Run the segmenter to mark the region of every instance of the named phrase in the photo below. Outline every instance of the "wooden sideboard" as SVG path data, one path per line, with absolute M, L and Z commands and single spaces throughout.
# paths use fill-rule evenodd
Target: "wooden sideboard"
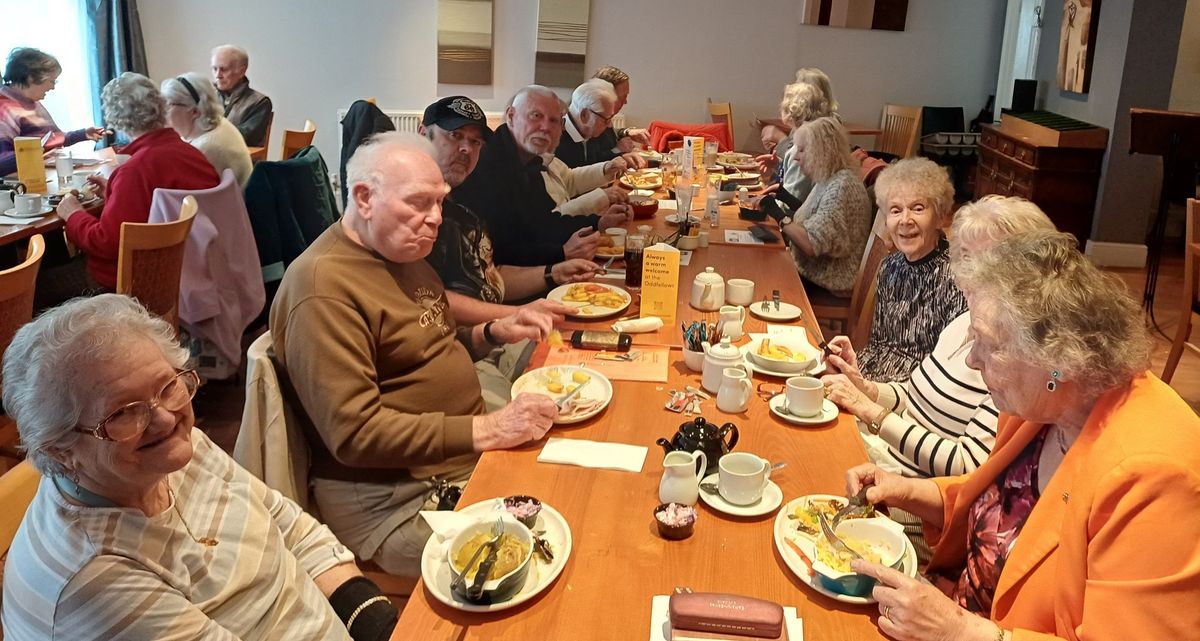
M 1086 139 L 1062 137 L 1047 128 L 1047 136 L 1039 136 L 1034 129 L 1042 126 L 1020 121 L 1015 127 L 983 125 L 979 146 L 979 160 L 975 194 L 976 198 L 989 194 L 1023 197 L 1037 204 L 1047 214 L 1060 230 L 1076 235 L 1082 249 L 1090 236 L 1100 174 L 1107 141 L 1107 130 L 1100 128 Z

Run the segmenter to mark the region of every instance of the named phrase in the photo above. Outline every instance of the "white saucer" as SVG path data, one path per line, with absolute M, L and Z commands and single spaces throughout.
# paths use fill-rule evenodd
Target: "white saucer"
M 760 516 L 775 511 L 783 502 L 783 493 L 779 486 L 769 479 L 760 500 L 750 505 L 735 505 L 728 502 L 718 493 L 711 494 L 702 489 L 699 490 L 699 497 L 706 504 L 720 512 L 733 516 L 746 517 Z M 701 482 L 717 484 L 719 480 L 719 473 L 714 473 L 705 477 Z
M 743 362 L 746 368 L 751 372 L 770 376 L 786 378 L 797 376 L 821 376 L 826 370 L 823 360 L 817 360 L 807 371 L 799 372 L 784 372 L 769 368 L 767 368 L 750 358 L 748 350 L 743 356 Z
M 753 303 L 747 307 L 748 311 L 755 316 L 766 320 L 779 321 L 790 321 L 801 317 L 802 311 L 798 306 L 784 302 L 780 302 L 778 310 L 775 310 L 773 302 L 768 302 L 766 311 L 763 308 L 763 302 L 759 301 Z
M 40 217 L 53 212 L 55 208 L 47 206 L 44 210 L 28 214 L 18 213 L 15 207 L 9 209 L 3 212 L 4 215 L 16 218 L 31 218 Z
M 802 417 L 783 412 L 783 408 L 786 404 L 786 394 L 782 393 L 770 398 L 769 405 L 771 412 L 780 418 L 788 422 L 801 425 L 818 425 L 827 423 L 836 419 L 839 412 L 838 407 L 831 400 L 823 399 L 822 410 L 818 415 L 810 417 Z

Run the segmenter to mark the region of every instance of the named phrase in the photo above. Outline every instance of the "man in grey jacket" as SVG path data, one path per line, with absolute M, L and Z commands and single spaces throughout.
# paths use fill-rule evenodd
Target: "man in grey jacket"
M 273 107 L 269 97 L 250 88 L 246 73 L 248 66 L 248 55 L 245 50 L 234 45 L 223 45 L 213 49 L 211 63 L 214 83 L 221 97 L 224 107 L 224 114 L 240 131 L 248 147 L 266 147 Z

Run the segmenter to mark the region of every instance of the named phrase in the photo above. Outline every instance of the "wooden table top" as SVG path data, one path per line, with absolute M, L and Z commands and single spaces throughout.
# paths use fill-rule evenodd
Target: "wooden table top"
M 551 436 L 643 445 L 650 449 L 640 474 L 535 462 L 543 441 L 518 449 L 484 453 L 461 500 L 463 506 L 497 496 L 529 493 L 558 510 L 571 526 L 574 548 L 561 575 L 539 595 L 515 608 L 489 614 L 463 612 L 441 604 L 419 583 L 402 615 L 393 639 L 646 639 L 649 633 L 651 598 L 685 585 L 695 590 L 737 593 L 797 607 L 808 639 L 880 639 L 875 623 L 876 607 L 843 604 L 818 594 L 792 575 L 772 543 L 775 513 L 757 518 L 730 518 L 701 503 L 694 536 L 683 541 L 666 541 L 658 535 L 652 513 L 658 502 L 662 449 L 653 442 L 660 437 L 670 438 L 688 417 L 664 409 L 668 389 L 699 384 L 700 375 L 685 369 L 680 351 L 672 350 L 668 383 L 614 381 L 614 399 L 604 412 L 584 423 L 554 428 Z M 772 476 L 788 500 L 811 493 L 843 493 L 845 469 L 867 460 L 852 416 L 844 414 L 825 426 L 799 428 L 772 416 L 765 400 L 754 395 L 747 410 L 734 416 L 718 411 L 714 401 L 705 401 L 702 414 L 712 422 L 736 422 L 741 434 L 735 451 L 753 452 L 789 466 Z M 704 316 L 687 305 L 692 274 L 710 264 L 725 277 L 751 277 L 760 299 L 763 287 L 781 289 L 784 299 L 800 305 L 805 315 L 798 323 L 815 328 L 810 308 L 790 257 L 778 244 L 773 247 L 716 245 L 697 250 L 690 265 L 681 269 L 679 317 L 684 320 Z M 635 343 L 680 344 L 678 323 L 654 333 L 635 335 Z M 748 316 L 746 331 L 762 331 L 764 322 Z M 782 384 L 782 379 L 754 375 L 755 382 Z M 610 319 L 580 326 L 608 326 Z

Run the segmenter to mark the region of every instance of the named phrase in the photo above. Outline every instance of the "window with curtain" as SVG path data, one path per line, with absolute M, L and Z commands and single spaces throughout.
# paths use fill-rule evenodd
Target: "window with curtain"
M 98 95 L 100 88 L 91 86 L 86 14 L 83 0 L 39 0 L 35 2 L 17 2 L 21 6 L 5 12 L 9 17 L 19 12 L 20 20 L 0 19 L 0 53 L 5 63 L 12 48 L 23 46 L 34 47 L 55 56 L 63 69 L 55 88 L 48 94 L 43 103 L 61 130 L 68 131 L 96 124 L 93 112 L 93 97 Z M 8 4 L 5 0 L 0 6 Z

